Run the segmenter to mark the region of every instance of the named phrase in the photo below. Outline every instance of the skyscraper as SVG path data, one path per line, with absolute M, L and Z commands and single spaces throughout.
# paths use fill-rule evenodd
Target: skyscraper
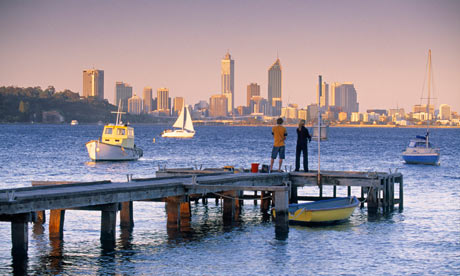
M 169 101 L 170 103 L 169 94 L 169 89 L 167 88 L 159 88 L 157 91 L 157 110 L 161 113 L 168 115 L 169 115 L 170 111 L 170 106 Z
M 322 107 L 322 110 L 327 110 L 327 109 L 329 106 L 329 84 L 328 84 L 325 82 L 323 82 L 322 85 L 322 94 L 320 98 L 320 107 Z M 317 85 L 317 95 L 319 92 L 319 85 Z
M 228 97 L 224 95 L 214 95 L 210 97 L 209 112 L 209 116 L 212 117 L 224 117 L 228 115 L 227 109 L 228 105 Z
M 105 99 L 104 98 L 104 71 L 102 70 L 90 69 L 88 70 L 83 70 L 83 97 L 96 97 L 101 100 Z
M 120 100 L 122 107 L 122 111 L 126 112 L 128 109 L 128 99 L 132 97 L 132 88 L 129 84 L 121 82 L 116 82 L 115 91 L 115 105 L 118 106 L 120 105 Z
M 274 64 L 269 68 L 268 73 L 268 101 L 270 110 L 270 115 L 275 116 L 281 116 L 282 98 L 282 68 L 278 57 Z
M 260 96 L 260 85 L 259 85 L 256 83 L 252 83 L 247 86 L 247 105 L 249 108 L 251 99 L 254 96 Z
M 182 109 L 184 104 L 184 98 L 182 97 L 175 97 L 173 101 L 173 107 L 174 105 L 173 114 L 177 116 Z
M 348 117 L 350 117 L 352 112 L 359 112 L 359 104 L 357 101 L 357 94 L 353 83 L 347 82 L 343 83 L 334 83 L 332 89 L 333 100 L 336 107 L 340 107 L 342 111 L 347 113 Z
M 152 111 L 152 88 L 150 87 L 144 87 L 143 92 L 143 101 L 144 107 L 143 109 L 144 113 L 150 113 L 148 112 Z
M 136 95 L 135 95 L 129 99 L 128 100 L 128 113 L 138 115 L 142 113 L 143 106 L 143 102 L 141 98 Z
M 229 113 L 233 113 L 234 105 L 234 60 L 231 59 L 231 56 L 228 51 L 225 57 L 221 61 L 221 75 L 222 91 L 221 89 L 222 95 L 226 96 L 228 100 L 227 101 L 227 112 Z
M 442 120 L 451 120 L 451 107 L 449 105 L 445 104 L 441 104 L 439 107 L 439 118 Z

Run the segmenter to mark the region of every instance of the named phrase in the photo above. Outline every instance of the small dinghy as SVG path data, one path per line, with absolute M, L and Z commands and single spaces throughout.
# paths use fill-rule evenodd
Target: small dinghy
M 318 223 L 322 224 L 337 223 L 348 219 L 360 202 L 355 196 L 351 197 L 343 197 L 306 203 L 294 204 L 289 204 L 289 222 L 295 224 L 313 224 Z M 273 210 L 273 215 L 276 216 L 274 208 Z

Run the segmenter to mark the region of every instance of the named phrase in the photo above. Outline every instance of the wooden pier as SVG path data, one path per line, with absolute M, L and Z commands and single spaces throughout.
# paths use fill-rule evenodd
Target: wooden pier
M 369 212 L 383 211 L 392 212 L 395 204 L 399 204 L 399 210 L 403 209 L 403 176 L 399 173 L 322 172 L 318 181 L 318 175 L 314 171 L 306 173 L 295 172 L 287 173 L 236 173 L 226 170 L 163 169 L 157 172 L 157 177 L 145 179 L 134 179 L 130 175 L 127 182 L 118 182 L 104 181 L 83 183 L 59 182 L 33 182 L 33 187 L 0 190 L 0 220 L 11 222 L 12 251 L 13 259 L 27 258 L 29 222 L 45 223 L 44 210 L 50 210 L 49 227 L 50 239 L 63 239 L 65 209 L 82 210 L 93 210 L 101 212 L 101 233 L 100 237 L 102 245 L 109 248 L 115 245 L 117 212 L 120 212 L 120 227 L 129 229 L 134 226 L 133 215 L 133 201 L 162 201 L 166 202 L 167 228 L 178 231 L 190 228 L 190 199 L 223 198 L 223 221 L 234 221 L 238 216 L 243 199 L 259 200 L 262 212 L 268 212 L 271 204 L 276 211 L 275 228 L 275 235 L 287 236 L 288 230 L 288 204 L 300 200 L 316 200 L 335 197 L 337 187 L 347 187 L 350 196 L 352 187 L 358 187 L 360 191 L 361 208 L 366 203 Z M 304 186 L 318 187 L 318 196 L 298 196 L 297 189 Z M 323 186 L 333 186 L 333 194 L 329 196 L 323 195 Z M 395 198 L 395 183 L 399 183 L 399 198 Z M 254 196 L 244 195 L 245 191 L 254 192 Z

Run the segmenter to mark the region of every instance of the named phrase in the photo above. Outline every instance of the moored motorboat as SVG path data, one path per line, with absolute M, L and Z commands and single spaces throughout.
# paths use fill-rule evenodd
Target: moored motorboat
M 355 196 L 351 197 L 342 197 L 305 203 L 295 204 L 290 204 L 288 209 L 289 213 L 289 222 L 296 224 L 313 224 L 318 223 L 325 224 L 341 222 L 349 218 L 360 202 Z M 273 215 L 276 215 L 275 211 L 273 209 Z
M 102 137 L 98 140 L 93 140 L 86 143 L 86 147 L 90 158 L 94 161 L 125 161 L 136 160 L 143 156 L 143 150 L 137 147 L 134 143 L 134 129 L 126 124 L 121 124 L 117 115 L 117 120 L 115 125 L 111 124 L 104 126 Z M 117 112 L 119 116 L 123 112 Z
M 427 127 L 425 136 L 416 135 L 416 139 L 410 140 L 409 144 L 403 152 L 402 157 L 405 162 L 409 164 L 440 165 L 440 149 L 435 147 L 430 143 L 429 138 L 430 120 L 431 122 L 430 103 L 430 99 L 432 77 L 431 58 L 431 50 L 429 50 L 428 55 L 428 67 L 427 65 L 428 73 L 428 95 L 426 109 L 426 117 Z
M 72 120 L 70 124 L 71 124 L 72 126 L 77 125 L 80 123 L 76 120 Z

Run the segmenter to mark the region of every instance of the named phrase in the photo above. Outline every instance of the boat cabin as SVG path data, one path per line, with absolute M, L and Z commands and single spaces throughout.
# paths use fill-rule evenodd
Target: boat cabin
M 417 148 L 426 147 L 426 141 L 420 140 L 411 140 L 408 146 L 408 148 Z M 428 143 L 428 147 L 430 148 L 432 147 L 431 143 Z
M 123 125 L 105 125 L 102 136 L 101 141 L 106 144 L 115 145 L 130 148 L 134 148 L 134 128 Z

